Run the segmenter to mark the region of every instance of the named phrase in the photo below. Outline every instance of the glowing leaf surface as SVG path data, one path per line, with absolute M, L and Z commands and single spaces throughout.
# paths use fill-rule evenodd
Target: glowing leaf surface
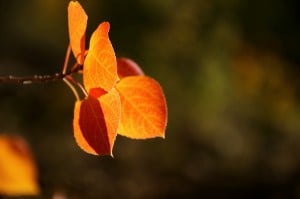
M 75 138 L 78 144 L 85 152 L 96 155 L 112 155 L 112 150 L 114 142 L 116 137 L 120 119 L 121 113 L 121 109 L 120 98 L 118 92 L 114 89 L 107 93 L 100 88 L 96 88 L 91 90 L 91 94 L 83 101 L 77 101 L 75 105 L 74 118 L 73 125 Z
M 85 46 L 85 34 L 87 25 L 87 21 L 88 17 L 83 9 L 80 4 L 76 1 L 70 1 L 68 8 L 68 22 L 69 32 L 70 44 L 74 55 L 76 59 L 79 64 L 83 64 L 84 60 Z
M 100 87 L 107 91 L 111 90 L 115 84 L 118 79 L 117 70 L 117 65 L 115 53 L 109 38 L 108 34 L 110 26 L 108 22 L 102 22 L 98 27 L 92 35 L 90 42 L 89 50 L 84 63 L 83 74 L 83 80 L 85 88 L 88 92 L 92 88 L 96 88 Z
M 121 120 L 120 127 L 118 131 L 119 134 L 131 138 L 139 139 L 143 139 L 157 137 L 164 137 L 167 120 L 167 110 L 166 101 L 162 90 L 159 84 L 154 79 L 144 76 L 130 76 L 124 78 L 120 80 L 116 86 L 120 94 L 121 101 L 122 107 Z

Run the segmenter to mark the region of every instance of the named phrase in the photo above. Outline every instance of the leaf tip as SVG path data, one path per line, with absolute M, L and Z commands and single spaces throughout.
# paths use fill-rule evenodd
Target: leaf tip
M 105 21 L 100 24 L 101 25 L 102 25 L 105 30 L 107 30 L 108 33 L 110 29 L 110 23 L 107 21 Z
M 165 133 L 163 135 L 159 136 L 160 138 L 165 139 L 166 138 Z

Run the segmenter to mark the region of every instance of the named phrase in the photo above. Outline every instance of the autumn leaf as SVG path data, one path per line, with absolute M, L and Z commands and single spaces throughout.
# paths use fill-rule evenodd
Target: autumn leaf
M 121 120 L 119 129 L 118 134 L 131 138 L 138 139 L 143 139 L 157 137 L 165 138 L 165 131 L 167 120 L 167 107 L 165 98 L 161 87 L 158 82 L 151 78 L 144 76 L 130 76 L 122 79 L 117 83 L 116 87 L 119 92 L 121 100 L 122 107 L 121 108 Z
M 0 194 L 11 196 L 30 195 L 38 195 L 40 191 L 39 188 L 37 178 L 37 173 L 34 161 L 31 153 L 27 144 L 25 140 L 20 137 L 15 136 L 1 135 L 0 138 Z
M 71 48 L 76 59 L 79 64 L 83 64 L 84 60 L 85 48 L 85 35 L 87 24 L 88 17 L 85 12 L 81 5 L 76 1 L 70 1 L 68 8 L 68 19 L 69 35 Z
M 125 77 L 128 76 L 144 75 L 144 73 L 137 63 L 132 60 L 128 58 L 117 58 L 117 65 L 118 75 L 120 79 Z
M 107 93 L 103 89 L 99 88 L 95 88 L 90 90 L 90 94 L 85 100 L 76 102 L 74 112 L 74 119 L 73 123 L 74 133 L 75 138 L 78 144 L 85 152 L 96 155 L 112 155 L 112 150 L 117 133 L 118 128 L 121 114 L 121 109 L 120 98 L 118 93 L 115 88 Z
M 117 65 L 115 53 L 109 38 L 108 34 L 110 26 L 108 22 L 102 22 L 98 27 L 92 35 L 90 40 L 90 44 L 88 53 L 85 59 L 83 70 L 83 82 L 85 87 L 88 92 L 92 88 L 97 88 L 99 87 L 107 91 L 111 90 L 115 85 L 116 81 L 118 80 L 117 69 Z

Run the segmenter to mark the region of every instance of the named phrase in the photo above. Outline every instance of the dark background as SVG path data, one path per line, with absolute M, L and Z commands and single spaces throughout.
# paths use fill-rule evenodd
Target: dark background
M 157 139 L 138 141 L 118 136 L 113 150 L 114 158 L 92 156 L 81 151 L 73 139 L 72 124 L 75 97 L 63 82 L 22 86 L 4 84 L 0 85 L 0 132 L 19 135 L 27 139 L 31 146 L 39 169 L 39 180 L 42 190 L 42 196 L 36 198 L 49 198 L 57 192 L 65 194 L 69 198 L 256 198 L 300 198 L 300 63 L 299 46 L 300 42 L 299 3 L 295 0 L 240 1 L 236 0 L 157 0 L 99 1 L 86 0 L 80 1 L 89 16 L 88 27 L 88 37 L 101 21 L 108 20 L 111 24 L 110 36 L 117 55 L 129 57 L 137 61 L 148 75 L 153 77 L 160 82 L 165 92 L 168 104 L 169 120 L 165 140 Z M 12 75 L 52 74 L 61 71 L 68 42 L 67 17 L 67 0 L 44 0 L 8 1 L 0 0 L 0 76 Z

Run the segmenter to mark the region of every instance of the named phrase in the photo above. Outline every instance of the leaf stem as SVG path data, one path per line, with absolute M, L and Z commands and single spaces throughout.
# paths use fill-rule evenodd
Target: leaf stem
M 65 58 L 63 67 L 62 72 L 64 75 L 67 71 L 67 69 L 70 56 L 71 50 L 71 45 L 69 44 L 67 49 Z
M 80 99 L 79 95 L 77 91 L 73 85 L 67 78 L 68 77 L 64 78 L 63 79 L 63 80 L 68 86 L 72 91 L 75 96 L 76 100 L 79 101 L 80 101 Z
M 71 76 L 66 76 L 66 80 L 67 79 L 77 86 L 78 86 L 85 96 L 86 98 L 88 95 L 88 94 L 86 90 L 81 83 L 76 80 Z

